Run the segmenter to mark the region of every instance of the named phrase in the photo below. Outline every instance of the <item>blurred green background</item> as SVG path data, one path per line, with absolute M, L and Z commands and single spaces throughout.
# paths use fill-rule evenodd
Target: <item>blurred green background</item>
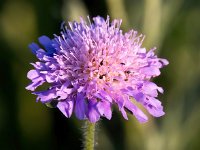
M 132 28 L 146 35 L 144 45 L 148 50 L 156 45 L 159 57 L 167 58 L 170 63 L 166 68 L 162 69 L 162 75 L 154 81 L 165 89 L 165 93 L 159 97 L 163 104 L 166 114 L 164 117 L 156 119 L 150 117 L 150 121 L 145 124 L 139 124 L 133 116 L 129 116 L 129 121 L 124 120 L 118 110 L 114 110 L 113 117 L 111 121 L 104 119 L 99 123 L 98 150 L 200 150 L 200 56 L 200 0 L 81 0 L 9 0 L 1 0 L 0 3 L 0 106 L 0 150 L 41 150 L 78 150 L 82 148 L 82 132 L 81 127 L 84 122 L 76 120 L 74 116 L 70 119 L 65 118 L 57 109 L 50 109 L 40 103 L 35 102 L 35 97 L 25 90 L 29 82 L 25 75 L 32 67 L 29 63 L 37 60 L 28 48 L 28 44 L 34 41 L 37 42 L 37 38 L 42 35 L 46 35 L 53 38 L 53 33 L 59 34 L 60 30 L 60 25 L 63 20 L 78 20 L 80 15 L 84 17 L 88 15 L 91 17 L 98 15 L 105 17 L 109 15 L 113 18 L 123 18 L 122 28 L 126 31 Z

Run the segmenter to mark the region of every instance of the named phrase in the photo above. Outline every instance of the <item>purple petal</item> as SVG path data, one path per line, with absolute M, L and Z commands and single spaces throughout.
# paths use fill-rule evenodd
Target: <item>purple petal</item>
M 43 78 L 39 77 L 41 78 L 37 78 L 37 82 L 35 79 L 35 82 L 33 82 L 26 87 L 27 90 L 34 91 L 38 86 L 42 85 L 45 81 L 44 82 Z
M 84 97 L 83 93 L 77 93 L 76 101 L 75 108 L 75 113 L 77 118 L 81 120 L 85 119 L 87 110 L 86 107 L 85 97 Z
M 41 62 L 38 62 L 34 63 L 29 63 L 31 64 L 36 68 L 34 69 L 41 70 L 45 70 L 46 68 L 45 64 Z
M 67 101 L 62 101 L 58 102 L 57 106 L 62 113 L 68 118 L 71 117 L 73 110 L 74 105 L 74 101 L 72 100 L 69 101 L 65 100 Z
M 163 106 L 162 106 L 160 101 L 154 98 L 150 97 L 146 102 L 147 103 L 143 106 L 146 108 L 150 114 L 156 117 L 159 117 L 164 115 L 165 114 L 163 110 Z
M 143 102 L 143 101 L 145 97 L 145 95 L 141 92 L 137 90 L 133 90 L 133 88 L 132 87 L 128 87 L 125 89 L 121 89 L 121 91 L 123 94 L 127 94 L 127 95 L 132 97 L 136 100 L 138 101 L 136 102 Z
M 43 61 L 46 54 L 46 52 L 42 49 L 38 49 L 40 50 L 36 51 L 36 55 L 38 59 Z
M 98 102 L 97 107 L 98 110 L 101 116 L 105 116 L 106 118 L 110 120 L 112 116 L 111 105 L 109 102 L 103 101 L 102 102 Z
M 45 76 L 46 81 L 49 83 L 57 82 L 56 81 L 56 79 L 57 77 L 51 73 L 47 73 Z
M 157 86 L 155 83 L 151 82 L 144 82 L 143 84 L 143 88 L 142 89 L 144 93 L 153 97 L 157 97 L 158 93 L 157 90 L 162 93 L 163 91 L 163 89 Z
M 142 73 L 149 76 L 156 76 L 160 75 L 160 71 L 158 67 L 151 66 L 149 67 L 145 67 L 140 70 L 141 72 Z
M 61 88 L 57 90 L 57 94 L 59 98 L 57 99 L 61 100 L 65 99 L 75 90 L 72 88 L 68 88 L 69 84 L 70 86 L 70 81 L 66 81 L 61 87 Z
M 145 96 L 142 92 L 138 92 L 137 94 L 136 92 L 134 96 L 133 94 L 133 98 L 138 102 L 143 102 L 145 98 Z
M 47 51 L 48 54 L 53 54 L 51 53 L 55 52 L 55 50 L 53 46 L 52 47 L 53 42 L 52 41 L 49 37 L 45 36 L 41 36 L 40 38 L 39 36 L 39 42 L 44 46 Z
M 165 59 L 161 59 L 160 57 L 159 61 L 164 65 L 168 65 L 169 63 L 169 61 Z
M 45 91 L 35 92 L 32 94 L 38 95 L 37 100 L 39 100 L 39 98 L 41 102 L 44 103 L 50 102 L 51 100 L 57 97 L 56 93 L 56 89 L 54 89 L 56 88 Z
M 124 108 L 124 103 L 125 105 L 124 101 L 125 102 L 123 98 L 120 96 L 118 96 L 116 100 L 116 102 L 118 105 L 119 109 L 121 112 L 123 117 L 127 120 L 128 120 L 128 118 L 126 112 Z
M 120 110 L 122 114 L 122 115 L 124 118 L 124 119 L 128 120 L 128 117 L 126 112 L 123 106 Z
M 96 97 L 101 99 L 105 101 L 105 100 L 109 102 L 112 102 L 112 98 L 107 94 L 108 93 L 103 90 L 100 90 L 99 93 L 94 94 Z
M 37 45 L 39 44 L 33 43 L 32 42 L 29 46 L 30 50 L 31 48 L 32 53 L 36 54 L 36 52 L 41 48 Z
M 39 71 L 35 70 L 30 70 L 27 74 L 27 78 L 31 80 L 33 80 L 35 78 L 39 77 L 40 75 Z
M 96 100 L 89 100 L 88 109 L 88 118 L 90 121 L 90 122 L 94 123 L 98 121 L 100 119 L 100 115 L 98 111 L 97 110 L 97 105 L 96 107 L 97 103 L 97 102 L 94 101 Z
M 28 77 L 31 81 L 32 79 L 32 83 L 27 86 L 26 89 L 32 91 L 34 91 L 37 87 L 41 85 L 45 82 L 44 77 L 43 75 L 39 75 L 41 74 L 36 70 L 30 70 L 27 75 L 27 79 Z
M 103 17 L 98 16 L 94 18 L 93 18 L 95 25 L 100 26 L 105 23 L 105 21 Z
M 58 100 L 63 100 L 67 98 L 68 96 L 68 94 L 63 91 L 59 90 L 58 92 L 57 90 L 57 96 L 59 97 Z
M 138 121 L 142 123 L 147 122 L 148 119 L 146 115 L 136 106 L 129 100 L 126 100 L 125 103 L 125 107 L 133 113 L 134 115 L 138 120 Z

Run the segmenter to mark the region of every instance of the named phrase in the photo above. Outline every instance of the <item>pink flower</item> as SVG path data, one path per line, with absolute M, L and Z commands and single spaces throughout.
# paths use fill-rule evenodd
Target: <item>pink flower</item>
M 112 106 L 116 104 L 121 112 L 124 118 L 128 119 L 126 112 L 127 109 L 130 112 L 141 122 L 146 122 L 148 118 L 134 103 L 141 103 L 152 116 L 159 117 L 164 115 L 163 108 L 160 101 L 156 99 L 158 92 L 163 92 L 163 89 L 150 81 L 152 78 L 160 75 L 160 68 L 168 64 L 167 60 L 159 58 L 154 54 L 154 49 L 147 52 L 145 48 L 141 47 L 144 38 L 142 35 L 138 35 L 136 31 L 132 30 L 124 34 L 121 29 L 120 31 L 121 20 L 115 20 L 110 23 L 109 17 L 105 20 L 100 17 L 95 17 L 93 24 L 87 24 L 82 18 L 80 23 L 74 22 L 69 22 L 70 30 L 66 26 L 58 37 L 56 34 L 53 39 L 43 36 L 38 39 L 43 48 L 40 48 L 37 44 L 33 43 L 29 46 L 39 60 L 38 62 L 32 63 L 35 69 L 29 71 L 27 77 L 33 82 L 25 89 L 33 91 L 39 86 L 47 82 L 49 86 L 48 90 L 33 92 L 42 103 L 48 103 L 53 101 L 57 101 L 57 107 L 68 119 L 74 111 L 76 116 L 79 119 L 88 119 L 92 122 L 95 122 L 99 120 L 101 116 L 111 119 L 112 115 Z

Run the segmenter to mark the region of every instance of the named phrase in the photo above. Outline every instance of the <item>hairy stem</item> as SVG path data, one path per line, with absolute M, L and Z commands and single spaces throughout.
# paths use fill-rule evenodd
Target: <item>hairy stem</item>
M 95 123 L 92 123 L 87 120 L 86 119 L 84 130 L 84 150 L 94 150 L 95 144 Z

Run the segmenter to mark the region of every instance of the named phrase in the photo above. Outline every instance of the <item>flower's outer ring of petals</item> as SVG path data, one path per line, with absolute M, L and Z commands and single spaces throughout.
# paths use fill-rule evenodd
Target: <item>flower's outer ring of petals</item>
M 151 115 L 155 117 L 160 117 L 164 115 L 165 113 L 163 110 L 163 106 L 162 106 L 160 101 L 152 97 L 149 97 L 147 101 L 146 99 L 146 104 L 144 104 L 144 106 Z
M 53 46 L 52 47 L 53 43 L 52 40 L 50 38 L 46 36 L 40 36 L 42 37 L 38 37 L 40 38 L 38 39 L 40 43 L 41 44 L 42 44 L 47 51 L 47 54 L 50 55 L 55 52 L 55 50 Z
M 64 101 L 59 101 L 57 105 L 57 108 L 68 118 L 70 118 L 72 114 L 74 105 L 74 100 L 66 100 Z
M 39 86 L 41 85 L 46 81 L 41 77 L 37 78 L 33 81 L 35 82 L 33 82 L 26 87 L 27 90 L 33 91 Z
M 89 100 L 88 103 L 88 111 L 87 116 L 90 122 L 94 123 L 98 121 L 100 118 L 100 114 L 97 109 L 97 102 L 94 100 Z
M 48 90 L 44 91 L 34 92 L 32 93 L 38 96 L 37 98 L 37 102 L 39 99 L 42 103 L 46 103 L 49 102 L 58 96 L 56 94 L 56 89 L 55 88 Z
M 31 80 L 32 80 L 40 76 L 40 75 L 39 71 L 35 70 L 30 70 L 27 74 L 27 78 Z
M 37 45 L 39 44 L 37 44 L 33 42 L 34 43 L 29 44 L 28 48 L 29 46 L 29 50 L 30 48 L 32 52 L 34 54 L 36 54 L 36 52 L 41 48 Z
M 117 104 L 120 111 L 121 111 L 122 115 L 124 118 L 124 119 L 128 120 L 128 117 L 126 112 L 124 108 L 125 100 L 123 99 L 124 98 L 118 95 L 117 98 L 114 99 Z
M 97 106 L 96 106 L 101 116 L 105 116 L 106 118 L 110 120 L 112 116 L 111 104 L 109 102 L 103 101 L 99 101 L 101 102 L 98 102 Z
M 74 109 L 76 117 L 81 120 L 85 119 L 86 118 L 87 108 L 85 97 L 83 93 L 77 93 L 75 107 L 75 111 Z
M 148 121 L 148 117 L 136 106 L 131 102 L 129 101 L 131 100 L 126 100 L 125 103 L 124 107 L 125 107 L 132 112 L 139 122 L 144 123 Z

